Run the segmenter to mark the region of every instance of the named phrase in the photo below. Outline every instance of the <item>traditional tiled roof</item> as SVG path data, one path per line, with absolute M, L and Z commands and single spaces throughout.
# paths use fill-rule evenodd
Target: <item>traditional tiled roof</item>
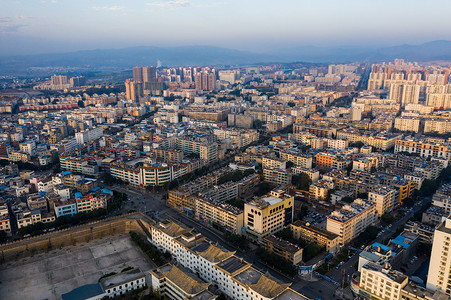
M 172 264 L 171 270 L 161 271 L 164 276 L 168 279 L 175 284 L 187 294 L 191 295 L 195 295 L 207 289 L 210 283 L 203 283 L 198 281 L 184 272 L 176 266 Z
M 282 284 L 278 283 L 275 281 L 264 275 L 260 277 L 260 278 L 256 284 L 250 284 L 249 287 L 253 290 L 257 292 L 259 294 L 267 298 L 272 298 L 276 297 L 286 290 L 290 285 L 291 284 Z

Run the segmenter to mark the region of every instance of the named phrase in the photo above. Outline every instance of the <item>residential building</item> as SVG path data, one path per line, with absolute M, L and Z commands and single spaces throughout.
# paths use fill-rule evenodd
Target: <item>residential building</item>
M 340 209 L 332 212 L 327 218 L 326 230 L 339 235 L 340 245 L 344 245 L 346 244 L 361 233 L 368 227 L 376 224 L 376 203 L 368 202 L 362 199 L 357 199 L 352 203 L 344 206 Z
M 295 239 L 302 239 L 306 241 L 315 243 L 326 248 L 326 251 L 330 253 L 334 253 L 338 251 L 340 242 L 339 235 L 320 228 L 303 221 L 298 220 L 289 226 L 291 230 Z
M 302 262 L 303 249 L 296 245 L 272 235 L 268 235 L 263 239 L 263 243 L 266 251 L 270 253 L 273 253 L 294 265 L 297 265 Z
M 229 204 L 221 200 L 217 200 L 210 198 L 206 196 L 195 197 L 195 214 L 196 218 L 202 222 L 210 225 L 216 227 L 223 228 L 235 234 L 241 234 L 244 223 L 244 219 L 243 210 Z
M 368 201 L 376 203 L 376 212 L 378 216 L 379 217 L 386 213 L 388 213 L 392 210 L 397 199 L 396 198 L 396 194 L 397 196 L 396 190 L 391 189 L 387 187 L 383 187 L 381 186 L 371 192 L 368 193 Z
M 444 184 L 439 187 L 439 188 L 435 193 L 432 198 L 432 205 L 438 207 L 440 207 L 444 209 L 447 214 L 451 213 L 451 184 Z
M 432 247 L 432 251 L 430 256 L 431 260 L 430 261 L 426 287 L 433 291 L 441 291 L 445 293 L 449 296 L 451 296 L 451 257 L 450 253 L 451 233 L 451 218 L 449 217 L 437 227 L 434 232 L 434 237 Z
M 372 263 L 370 262 L 362 267 L 360 285 L 360 295 L 368 298 L 379 299 L 396 300 L 400 299 L 401 291 L 409 282 L 408 277 L 400 272 L 385 267 L 378 264 Z

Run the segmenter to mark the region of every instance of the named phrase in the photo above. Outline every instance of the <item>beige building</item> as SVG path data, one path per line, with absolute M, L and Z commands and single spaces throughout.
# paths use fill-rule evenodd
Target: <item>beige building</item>
M 408 276 L 405 275 L 397 271 L 392 270 L 378 264 L 369 262 L 362 267 L 360 285 L 360 294 L 366 298 L 373 299 L 396 300 L 400 299 L 401 291 L 408 283 Z
M 443 144 L 429 142 L 421 140 L 405 139 L 407 140 L 397 140 L 395 144 L 395 153 L 401 152 L 416 153 L 422 157 L 426 157 L 443 158 L 449 160 L 451 159 L 451 149 L 447 145 Z
M 440 134 L 451 133 L 451 120 L 447 119 L 443 119 L 437 120 L 431 119 L 425 121 L 424 130 L 425 133 L 431 132 L 435 132 Z
M 435 193 L 432 198 L 432 205 L 436 207 L 440 207 L 444 209 L 446 213 L 451 213 L 451 184 L 443 184 Z
M 380 218 L 384 213 L 389 212 L 392 210 L 394 205 L 396 201 L 396 190 L 391 189 L 386 187 L 380 187 L 368 193 L 368 199 L 370 202 L 374 202 L 376 205 L 376 210 L 377 214 Z
M 399 118 L 395 118 L 394 128 L 401 131 L 412 131 L 418 133 L 420 130 L 420 125 L 421 121 L 419 118 L 405 117 L 397 117 Z
M 433 291 L 439 290 L 445 293 L 449 296 L 451 295 L 451 257 L 450 253 L 451 235 L 451 218 L 449 217 L 435 229 L 431 256 L 430 254 L 431 259 L 429 267 L 427 282 L 427 288 Z
M 268 157 L 262 157 L 262 165 L 263 169 L 268 168 L 276 169 L 280 169 L 285 170 L 286 168 L 286 161 L 280 159 Z
M 303 168 L 310 169 L 312 168 L 313 159 L 311 155 L 309 155 L 301 153 L 288 151 L 281 151 L 280 154 L 280 158 L 281 160 L 293 162 L 295 165 Z
M 332 212 L 327 218 L 327 222 L 326 229 L 331 232 L 339 235 L 340 245 L 345 245 L 362 232 L 369 226 L 376 224 L 376 203 L 368 202 L 362 199 L 357 199 L 352 203 L 344 206 L 339 210 Z
M 292 176 L 291 172 L 287 170 L 277 169 L 268 168 L 264 168 L 263 170 L 264 180 L 271 183 L 278 185 L 286 186 L 291 184 Z
M 326 247 L 326 252 L 337 252 L 339 247 L 339 236 L 336 234 L 312 225 L 301 220 L 297 220 L 292 224 L 290 226 L 292 232 L 295 239 L 301 239 L 318 244 L 318 245 Z
M 221 201 L 216 200 L 206 197 L 195 197 L 195 212 L 196 218 L 213 226 L 218 226 L 230 231 L 235 234 L 241 234 L 242 230 L 243 224 L 244 219 L 242 210 L 236 207 Z

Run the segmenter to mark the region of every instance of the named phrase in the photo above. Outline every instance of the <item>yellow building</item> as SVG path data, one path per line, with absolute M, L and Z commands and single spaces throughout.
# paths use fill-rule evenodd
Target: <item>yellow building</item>
M 288 225 L 292 222 L 294 211 L 293 207 L 294 203 L 294 197 L 286 194 L 284 190 L 274 190 L 269 194 L 253 200 L 245 204 L 244 211 L 244 230 L 248 237 L 249 237 L 260 242 L 267 236 L 275 233 L 283 229 L 283 227 Z

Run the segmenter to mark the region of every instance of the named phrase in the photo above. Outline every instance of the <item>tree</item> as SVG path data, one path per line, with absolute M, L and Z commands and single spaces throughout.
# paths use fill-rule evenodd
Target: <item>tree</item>
M 312 182 L 309 176 L 305 173 L 301 173 L 301 174 L 293 176 L 293 184 L 299 189 L 307 191 L 309 190 L 310 185 Z
M 364 146 L 365 144 L 363 142 L 359 141 L 355 142 L 351 143 L 350 142 L 349 147 L 355 147 L 360 148 Z
M 287 161 L 286 164 L 286 168 L 288 169 L 293 167 L 294 165 L 294 163 L 290 161 Z

